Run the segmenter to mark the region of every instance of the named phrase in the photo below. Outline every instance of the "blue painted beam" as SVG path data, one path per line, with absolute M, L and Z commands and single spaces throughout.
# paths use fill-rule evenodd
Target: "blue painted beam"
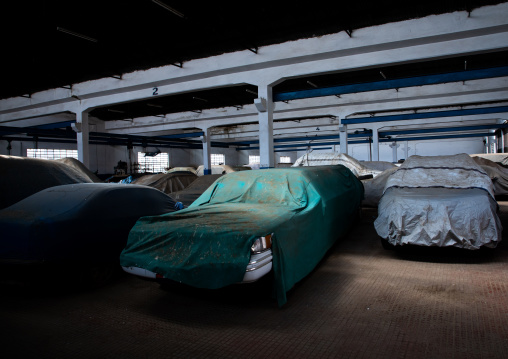
M 90 132 L 90 138 L 115 138 L 128 140 L 135 141 L 143 143 L 144 142 L 150 143 L 151 146 L 155 146 L 165 144 L 175 144 L 179 143 L 192 144 L 199 146 L 203 146 L 202 145 L 201 141 L 193 140 L 179 140 L 179 138 L 168 139 L 161 136 L 149 136 L 131 135 L 117 134 L 94 132 Z M 211 144 L 212 147 L 219 147 L 226 148 L 230 146 L 230 144 L 225 142 L 220 142 L 212 141 Z
M 177 138 L 184 138 L 195 137 L 199 137 L 204 135 L 204 132 L 199 132 L 185 133 L 179 134 L 165 135 L 159 136 L 157 137 L 164 138 L 170 138 L 168 139 Z
M 468 109 L 457 110 L 441 111 L 422 113 L 418 113 L 395 115 L 368 117 L 364 117 L 348 119 L 343 119 L 340 121 L 344 124 L 356 124 L 380 122 L 384 122 L 408 120 L 420 119 L 437 118 L 461 116 L 477 115 L 482 114 L 504 113 L 508 112 L 508 106 L 501 106 L 497 107 L 492 107 Z
M 324 136 L 302 137 L 294 137 L 282 138 L 274 139 L 274 143 L 298 142 L 305 141 L 325 140 L 332 139 L 340 139 L 340 135 L 322 135 Z M 366 132 L 362 132 L 358 133 L 348 134 L 348 137 L 352 138 L 361 137 L 368 137 L 372 136 L 372 131 L 368 131 Z M 230 145 L 243 145 L 258 144 L 260 140 L 254 140 L 250 141 L 231 142 Z
M 49 139 L 41 138 L 36 140 L 38 141 L 36 142 L 47 143 L 68 143 L 72 144 L 73 143 L 77 143 L 77 141 L 76 140 L 68 139 Z M 16 137 L 8 136 L 10 137 L 4 136 L 0 136 L 0 140 L 9 141 L 25 141 L 34 142 L 33 138 L 20 137 Z
M 274 150 L 274 152 L 282 152 L 299 151 L 304 151 L 308 148 L 304 147 L 306 148 L 298 148 L 290 149 L 278 150 Z M 331 147 L 316 147 L 318 148 L 314 148 L 314 150 L 330 150 L 333 148 Z
M 32 128 L 43 129 L 55 129 L 67 127 L 72 126 L 70 125 L 76 122 L 74 121 L 66 121 L 62 122 L 49 124 L 40 125 L 36 126 L 31 126 Z
M 339 145 L 341 141 L 337 141 L 335 142 L 319 142 L 307 144 L 302 144 L 280 145 L 275 145 L 274 148 L 282 148 L 303 147 L 313 147 L 327 145 Z M 348 145 L 349 144 L 368 143 L 373 141 L 365 140 L 356 140 L 352 141 L 348 141 Z M 258 147 L 248 147 L 244 148 L 239 148 L 235 149 L 238 151 L 249 150 L 257 150 L 260 148 Z
M 492 124 L 490 125 L 464 126 L 460 127 L 436 128 L 419 129 L 411 130 L 386 131 L 380 131 L 379 134 L 380 137 L 385 136 L 399 135 L 414 134 L 433 133 L 446 132 L 469 131 L 491 129 L 508 128 L 508 124 Z
M 380 142 L 387 142 L 410 141 L 420 141 L 425 140 L 448 139 L 469 138 L 480 137 L 484 137 L 491 136 L 494 134 L 486 133 L 477 133 L 473 134 L 463 134 L 451 135 L 429 136 L 409 137 L 399 138 L 401 137 L 389 139 L 380 139 Z
M 273 102 L 283 101 L 345 94 L 382 90 L 403 88 L 453 82 L 481 79 L 508 76 L 508 66 L 485 69 L 464 71 L 415 77 L 398 79 L 394 79 L 365 83 L 336 86 L 332 87 L 320 88 L 292 92 L 276 93 L 273 96 Z

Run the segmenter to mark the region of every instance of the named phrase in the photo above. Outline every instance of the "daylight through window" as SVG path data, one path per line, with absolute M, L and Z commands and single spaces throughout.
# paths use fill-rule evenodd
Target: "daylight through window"
M 150 156 L 143 152 L 138 152 L 138 156 L 139 172 L 142 173 L 160 173 L 165 172 L 169 165 L 169 158 L 168 153 L 159 153 L 155 156 Z
M 289 156 L 280 156 L 279 164 L 280 163 L 291 163 L 291 160 Z
M 249 155 L 249 164 L 259 164 L 260 162 L 260 156 L 253 155 Z
M 211 154 L 211 165 L 224 165 L 225 163 L 225 155 L 223 154 Z
M 27 157 L 33 158 L 37 158 L 54 160 L 69 157 L 73 158 L 78 159 L 78 150 L 52 149 L 27 149 Z

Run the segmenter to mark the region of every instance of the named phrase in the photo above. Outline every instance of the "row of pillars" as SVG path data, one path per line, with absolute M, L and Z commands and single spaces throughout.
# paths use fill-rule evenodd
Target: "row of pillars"
M 254 101 L 259 114 L 259 135 L 261 168 L 274 168 L 273 135 L 273 111 L 272 90 L 272 86 L 260 86 L 258 92 L 258 98 Z M 77 135 L 77 144 L 78 158 L 88 169 L 90 165 L 89 148 L 89 124 L 87 111 L 78 111 L 76 114 L 76 121 L 73 128 Z M 211 174 L 211 128 L 204 127 L 202 139 L 203 147 L 203 165 L 205 174 Z
M 369 149 L 369 160 L 375 161 L 379 161 L 379 135 L 378 128 L 372 128 L 372 143 L 371 152 Z M 347 125 L 342 125 L 339 127 L 340 139 L 340 152 L 343 153 L 348 154 L 348 144 Z M 392 162 L 397 162 L 398 158 L 397 154 L 397 150 L 400 145 L 395 142 L 389 145 L 392 149 Z M 405 150 L 405 158 L 409 158 L 409 149 L 407 140 L 404 150 Z
M 261 168 L 274 168 L 274 158 L 273 125 L 273 113 L 272 86 L 260 86 L 258 89 L 258 98 L 253 101 L 258 112 L 259 132 L 259 148 Z M 89 167 L 89 138 L 88 111 L 76 112 L 76 121 L 74 128 L 77 134 L 77 141 L 78 159 L 87 167 Z M 202 128 L 204 134 L 202 138 L 203 150 L 203 156 L 204 174 L 211 174 L 211 128 Z M 374 127 L 372 130 L 372 146 L 369 155 L 370 160 L 379 161 L 379 139 L 378 128 Z M 348 155 L 348 140 L 347 125 L 342 125 L 339 127 L 340 139 L 340 152 Z M 397 148 L 400 146 L 394 142 L 391 146 L 393 151 L 393 161 L 397 162 Z M 406 143 L 405 149 L 407 158 L 409 149 Z

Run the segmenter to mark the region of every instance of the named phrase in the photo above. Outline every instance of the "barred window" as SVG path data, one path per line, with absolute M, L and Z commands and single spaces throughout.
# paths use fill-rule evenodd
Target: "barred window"
M 63 158 L 70 157 L 78 159 L 78 150 L 54 149 L 27 149 L 27 157 L 33 158 L 37 158 L 55 160 Z
M 168 153 L 159 153 L 154 156 L 147 155 L 147 153 L 142 152 L 138 152 L 138 156 L 139 172 L 142 173 L 161 173 L 165 171 L 169 166 L 169 157 Z
M 223 154 L 211 154 L 211 165 L 224 165 L 225 163 L 225 155 Z
M 249 155 L 249 164 L 259 164 L 260 162 L 260 156 L 253 155 Z

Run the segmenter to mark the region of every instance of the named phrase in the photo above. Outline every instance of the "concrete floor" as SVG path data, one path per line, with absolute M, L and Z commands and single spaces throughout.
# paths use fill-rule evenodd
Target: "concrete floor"
M 437 250 L 389 251 L 383 249 L 373 228 L 374 211 L 364 211 L 360 224 L 335 246 L 314 272 L 289 292 L 287 305 L 280 309 L 271 298 L 266 283 L 235 286 L 214 291 L 201 290 L 175 285 L 162 289 L 158 284 L 125 274 L 109 285 L 93 290 L 49 290 L 2 285 L 0 297 L 0 356 L 6 358 L 328 358 L 506 358 L 508 354 L 508 237 L 494 250 L 472 252 Z M 508 202 L 500 202 L 502 222 L 508 229 Z

